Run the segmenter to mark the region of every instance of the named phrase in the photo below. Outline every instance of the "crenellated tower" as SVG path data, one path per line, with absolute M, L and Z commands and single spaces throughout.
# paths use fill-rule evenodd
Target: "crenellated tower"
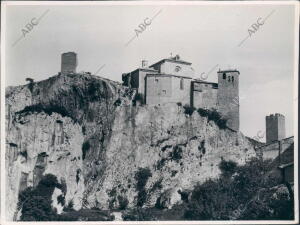
M 286 137 L 285 132 L 285 119 L 284 115 L 277 113 L 276 114 L 272 114 L 268 116 L 266 116 L 266 142 L 269 143 L 273 141 L 277 141 L 285 138 Z

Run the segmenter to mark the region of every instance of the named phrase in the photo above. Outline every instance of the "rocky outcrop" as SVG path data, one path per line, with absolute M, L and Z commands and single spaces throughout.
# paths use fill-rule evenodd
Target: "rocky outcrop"
M 67 189 L 65 199 L 66 204 L 72 200 L 76 209 L 83 207 L 89 208 L 94 207 L 105 209 L 110 208 L 133 207 L 142 199 L 142 206 L 153 206 L 159 201 L 163 201 L 167 208 L 181 201 L 181 192 L 185 190 L 191 190 L 197 182 L 202 182 L 207 179 L 217 177 L 220 173 L 218 165 L 221 160 L 232 160 L 242 164 L 248 159 L 256 155 L 253 146 L 243 134 L 226 129 L 221 129 L 213 122 L 195 112 L 191 116 L 184 113 L 184 109 L 176 104 L 169 104 L 157 106 L 138 105 L 131 103 L 135 92 L 115 82 L 89 75 L 73 75 L 55 76 L 43 81 L 27 86 L 9 87 L 6 92 L 6 140 L 7 146 L 6 153 L 7 181 L 6 186 L 8 219 L 12 219 L 15 213 L 19 191 L 27 187 L 36 185 L 43 174 L 51 173 L 57 176 L 58 180 L 66 183 Z M 146 168 L 151 172 L 141 190 L 137 185 L 139 177 L 135 174 L 142 168 Z

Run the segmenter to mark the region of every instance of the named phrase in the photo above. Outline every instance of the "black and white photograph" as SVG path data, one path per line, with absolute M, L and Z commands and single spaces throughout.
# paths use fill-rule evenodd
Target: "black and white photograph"
M 72 222 L 68 224 L 108 224 L 181 224 L 295 224 L 299 222 L 298 171 L 298 92 L 299 38 L 299 1 L 73 1 L 1 1 L 1 224 L 16 224 L 22 222 L 33 224 Z

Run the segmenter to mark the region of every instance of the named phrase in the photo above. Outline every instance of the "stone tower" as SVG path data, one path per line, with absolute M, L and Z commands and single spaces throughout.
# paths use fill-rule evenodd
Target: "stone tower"
M 282 114 L 276 113 L 275 115 L 273 114 L 266 116 L 266 143 L 271 143 L 269 142 L 280 140 L 285 138 L 285 118 Z
M 67 52 L 62 54 L 61 63 L 61 73 L 64 74 L 72 73 L 76 73 L 77 61 L 77 56 L 75 52 Z
M 226 70 L 222 71 L 218 71 L 218 85 L 217 102 L 217 106 L 218 110 L 222 115 L 223 118 L 227 119 L 227 126 L 232 129 L 236 131 L 239 131 L 239 75 L 239 71 L 235 70 Z

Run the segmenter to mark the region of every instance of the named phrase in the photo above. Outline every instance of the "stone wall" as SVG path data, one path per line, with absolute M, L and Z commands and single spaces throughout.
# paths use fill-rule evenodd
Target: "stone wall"
M 183 105 L 190 104 L 190 97 L 191 79 L 176 76 L 159 74 L 160 75 L 148 75 L 146 78 L 146 104 L 151 105 L 155 105 L 169 103 L 179 103 L 179 102 Z
M 293 151 L 289 152 L 290 153 L 285 153 L 287 149 L 291 147 L 291 146 L 294 142 L 294 136 L 287 138 L 280 141 L 273 141 L 273 142 L 256 148 L 258 152 L 262 155 L 263 159 L 266 160 L 270 159 L 273 160 L 277 158 L 281 154 L 282 156 L 282 160 L 281 158 L 282 163 L 287 163 L 293 160 Z
M 218 94 L 217 84 L 214 83 L 200 82 L 195 81 L 191 83 L 191 95 L 192 93 L 191 100 L 191 105 L 196 108 L 200 108 L 215 109 L 217 108 L 217 92 Z

